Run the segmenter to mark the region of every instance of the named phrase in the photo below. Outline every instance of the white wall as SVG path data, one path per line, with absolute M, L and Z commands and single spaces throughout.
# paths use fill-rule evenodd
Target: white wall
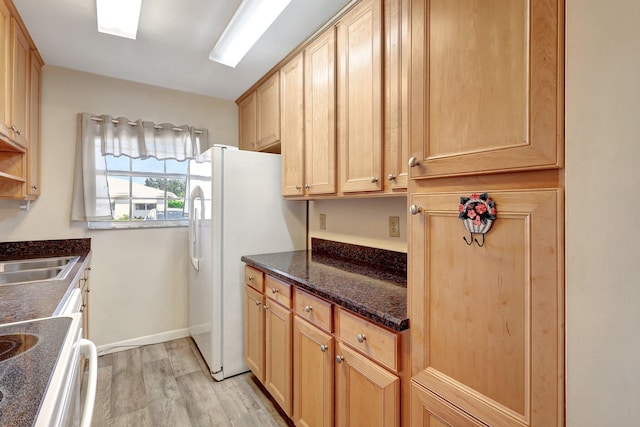
M 33 204 L 30 212 L 19 211 L 17 202 L 0 201 L 0 241 L 16 241 L 91 237 L 93 253 L 90 301 L 90 336 L 99 346 L 134 338 L 187 328 L 187 257 L 187 228 L 173 228 L 138 230 L 87 230 L 83 224 L 73 224 L 69 222 L 76 134 L 76 114 L 83 111 L 159 122 L 170 122 L 178 125 L 187 124 L 208 129 L 210 137 L 214 143 L 237 145 L 237 109 L 233 102 L 144 85 L 46 65 L 43 70 L 42 93 L 42 167 L 42 196 Z
M 635 426 L 639 425 L 638 404 L 640 400 L 640 243 L 640 229 L 637 218 L 640 207 L 640 3 L 635 0 L 620 0 L 609 2 L 598 0 L 567 0 L 566 42 L 567 46 L 566 91 L 566 175 L 567 373 L 567 425 L 573 427 L 606 426 Z
M 387 197 L 381 198 L 319 200 L 309 203 L 309 236 L 330 240 L 402 252 L 407 252 L 407 197 Z M 398 216 L 400 221 L 400 237 L 389 237 L 389 216 Z M 320 230 L 320 213 L 326 214 L 326 230 Z

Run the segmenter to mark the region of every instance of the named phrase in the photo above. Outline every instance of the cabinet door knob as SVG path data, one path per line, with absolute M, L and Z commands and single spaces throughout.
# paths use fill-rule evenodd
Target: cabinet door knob
M 279 292 L 280 291 L 276 288 L 272 288 L 272 293 L 275 294 Z
M 38 186 L 37 185 L 33 185 L 31 188 L 34 190 L 37 190 L 38 188 Z
M 310 306 L 305 306 L 304 308 L 305 312 L 309 313 L 310 312 L 312 311 L 312 307 Z
M 371 177 L 370 181 L 371 183 L 375 183 L 378 182 L 378 178 L 374 177 Z
M 343 356 L 339 355 L 337 355 L 335 359 L 335 361 L 337 364 L 341 364 L 343 362 L 344 358 Z
M 414 167 L 420 165 L 420 164 L 419 160 L 415 157 L 411 157 L 408 162 L 409 167 Z
M 300 191 L 301 190 L 301 186 L 296 185 L 295 187 L 297 191 Z
M 261 303 L 259 301 L 255 301 L 256 306 L 259 306 Z
M 268 310 L 269 308 L 269 306 L 265 304 L 263 307 L 264 310 Z
M 409 209 L 409 211 L 411 215 L 415 215 L 422 211 L 422 210 L 419 206 L 415 205 L 412 204 Z
M 23 130 L 19 129 L 15 132 L 19 135 L 22 135 L 22 131 Z
M 249 276 L 249 281 L 253 282 L 254 280 L 254 276 Z
M 356 338 L 359 343 L 362 343 L 366 340 L 366 336 L 363 334 L 358 334 L 357 333 Z
M 15 132 L 17 129 L 15 125 L 12 125 L 10 129 Z
M 320 346 L 320 351 L 324 353 L 325 352 L 328 350 L 328 346 L 323 344 L 321 345 Z
M 305 186 L 305 190 L 308 190 L 306 191 L 310 190 L 310 185 L 306 184 Z
M 390 173 L 389 175 L 388 173 L 388 177 L 387 177 L 389 181 L 392 181 L 396 179 L 396 176 L 395 175 Z

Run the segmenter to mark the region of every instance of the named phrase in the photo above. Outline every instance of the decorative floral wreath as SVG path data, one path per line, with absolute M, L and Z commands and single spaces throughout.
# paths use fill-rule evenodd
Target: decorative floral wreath
M 469 197 L 460 197 L 459 218 L 463 221 L 465 226 L 469 232 L 485 234 L 489 230 L 496 217 L 497 212 L 495 206 L 495 202 L 485 193 L 480 194 L 474 193 Z

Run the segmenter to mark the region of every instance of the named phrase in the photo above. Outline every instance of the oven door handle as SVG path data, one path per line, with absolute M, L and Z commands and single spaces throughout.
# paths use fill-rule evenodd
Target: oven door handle
M 80 353 L 88 357 L 89 365 L 89 374 L 83 412 L 81 420 L 80 427 L 90 427 L 92 419 L 95 401 L 97 382 L 97 350 L 95 345 L 92 341 L 85 339 L 80 339 Z

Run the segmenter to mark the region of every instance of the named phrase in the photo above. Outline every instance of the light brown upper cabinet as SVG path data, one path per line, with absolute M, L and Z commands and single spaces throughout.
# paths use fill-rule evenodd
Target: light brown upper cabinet
M 10 119 L 11 139 L 26 148 L 28 144 L 29 89 L 30 83 L 29 79 L 30 63 L 30 46 L 24 33 L 18 25 L 16 20 L 12 17 L 11 22 L 11 59 L 12 57 Z
M 280 88 L 279 73 L 277 72 L 267 79 L 255 90 L 251 92 L 245 97 L 238 101 L 240 138 L 239 148 L 246 150 L 261 151 L 280 153 Z
M 304 108 L 305 126 L 304 133 L 305 179 L 303 187 L 307 195 L 331 194 L 336 192 L 336 52 L 336 39 L 334 27 L 330 27 L 306 47 L 304 52 Z
M 0 133 L 8 138 L 11 137 L 10 99 L 11 94 L 10 73 L 11 54 L 10 47 L 11 21 L 11 16 L 9 10 L 3 1 L 0 1 Z
M 410 178 L 426 178 L 562 167 L 563 160 L 564 117 L 563 56 L 563 0 L 543 0 L 531 2 L 518 0 L 491 0 L 480 2 L 476 0 L 411 0 L 411 64 L 410 117 L 411 127 Z
M 0 0 L 0 198 L 22 200 L 26 199 L 33 200 L 40 194 L 40 161 L 39 156 L 40 114 L 40 77 L 42 61 L 19 16 L 12 2 Z
M 30 60 L 30 72 L 29 76 L 30 80 L 29 97 L 29 141 L 27 163 L 27 184 L 26 191 L 27 195 L 34 198 L 40 195 L 40 104 L 41 71 L 42 65 L 37 55 L 31 51 Z
M 363 0 L 339 20 L 337 24 L 338 82 L 338 145 L 340 149 L 340 191 L 346 193 L 355 192 L 378 191 L 382 190 L 383 154 L 383 104 L 382 73 L 383 69 L 382 0 Z
M 283 196 L 300 196 L 304 194 L 303 186 L 305 165 L 304 148 L 304 59 L 303 51 L 283 66 L 280 72 L 281 110 L 280 114 L 281 126 L 281 191 Z
M 407 42 L 409 15 L 408 0 L 385 0 L 384 5 L 384 131 L 385 176 L 387 190 L 406 192 L 408 176 L 408 89 L 408 81 L 407 76 L 409 65 L 409 47 Z
M 257 144 L 257 96 L 255 91 L 250 93 L 247 97 L 238 102 L 239 122 L 239 148 L 245 150 L 256 150 Z
M 257 151 L 273 151 L 280 152 L 279 147 L 274 150 L 273 147 L 280 142 L 280 91 L 279 87 L 280 83 L 278 71 L 257 88 Z

